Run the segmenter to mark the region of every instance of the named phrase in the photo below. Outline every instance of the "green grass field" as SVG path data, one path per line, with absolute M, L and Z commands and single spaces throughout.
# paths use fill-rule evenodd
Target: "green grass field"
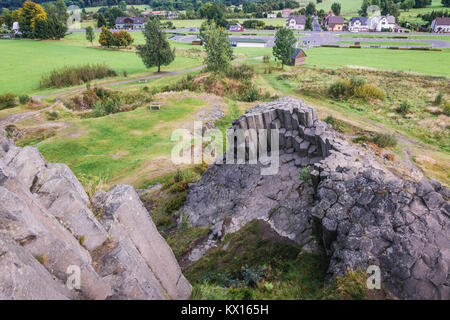
M 394 46 L 431 46 L 431 44 L 423 42 L 411 42 L 395 41 L 389 42 L 391 41 L 357 41 L 362 45 L 373 45 Z M 356 41 L 353 41 L 343 40 L 341 41 L 337 41 L 337 43 L 344 44 L 354 45 Z
M 2 52 L 2 58 L 0 61 L 0 70 L 2 70 L 2 75 L 0 78 L 0 93 L 13 92 L 18 94 L 23 93 L 31 94 L 39 92 L 39 81 L 43 75 L 56 68 L 66 66 L 80 65 L 88 63 L 98 63 L 105 64 L 121 74 L 125 71 L 130 75 L 139 73 L 150 72 L 156 72 L 156 68 L 147 69 L 144 65 L 139 57 L 133 52 L 125 52 L 113 50 L 107 50 L 91 48 L 86 47 L 87 41 L 81 41 L 82 34 L 76 34 L 81 39 L 78 41 L 44 41 L 22 40 L 0 40 L 0 52 Z M 201 65 L 201 59 L 185 57 L 176 57 L 175 61 L 171 64 L 162 68 L 163 71 L 173 71 Z
M 149 111 L 145 108 L 139 108 L 130 112 L 120 113 L 104 117 L 70 121 L 71 125 L 69 129 L 61 135 L 50 141 L 46 141 L 38 146 L 47 161 L 66 163 L 78 177 L 103 178 L 105 182 L 124 174 L 128 175 L 145 161 L 162 155 L 167 156 L 176 142 L 170 141 L 170 135 L 176 123 L 205 105 L 205 101 L 199 98 L 191 97 L 177 99 L 170 99 L 166 101 L 160 111 L 156 112 Z
M 393 34 L 388 34 L 384 35 L 378 34 L 340 34 L 335 36 L 345 38 L 357 38 L 361 39 L 365 38 L 370 39 L 381 39 L 394 38 L 399 36 L 404 37 L 408 39 L 416 39 L 433 40 L 437 40 L 450 42 L 450 35 L 428 35 L 416 34 L 412 35 L 410 34 L 406 35 L 406 34 L 401 35 Z
M 308 56 L 306 60 L 307 64 L 313 66 L 338 68 L 336 67 L 351 66 L 368 67 L 383 70 L 393 70 L 414 72 L 418 73 L 450 77 L 450 68 L 442 68 L 442 61 L 449 61 L 450 57 L 450 49 L 444 49 L 441 51 L 433 51 L 395 50 L 371 48 L 350 49 L 346 48 L 315 48 L 305 50 Z
M 316 9 L 323 9 L 327 12 L 331 10 L 331 5 L 336 2 L 341 3 L 341 16 L 343 16 L 348 20 L 354 16 L 359 16 L 358 12 L 361 7 L 363 0 L 323 0 L 322 3 L 316 4 Z M 435 10 L 441 10 L 445 9 L 442 5 L 440 0 L 433 0 L 432 5 L 425 8 L 413 9 L 406 11 L 402 10 L 400 15 L 399 20 L 405 20 L 412 23 L 423 23 L 424 21 L 416 16 L 420 13 L 423 14 Z

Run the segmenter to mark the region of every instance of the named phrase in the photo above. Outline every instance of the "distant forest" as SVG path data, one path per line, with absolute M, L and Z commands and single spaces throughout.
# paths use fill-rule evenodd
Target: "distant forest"
M 239 5 L 251 2 L 262 2 L 269 8 L 273 10 L 282 9 L 292 7 L 297 8 L 298 4 L 296 0 L 125 0 L 126 3 L 130 5 L 137 5 L 146 4 L 155 9 L 156 10 L 196 10 L 205 2 L 220 2 L 228 6 L 231 5 Z M 82 8 L 89 7 L 114 6 L 118 4 L 121 0 L 65 0 L 66 6 L 76 5 Z M 24 0 L 0 0 L 0 8 L 16 9 L 22 7 Z M 40 4 L 52 1 L 46 0 L 30 0 Z

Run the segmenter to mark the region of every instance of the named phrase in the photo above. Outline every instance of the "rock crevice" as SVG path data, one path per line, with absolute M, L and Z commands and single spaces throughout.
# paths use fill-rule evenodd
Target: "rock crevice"
M 46 163 L 37 149 L 31 147 L 19 148 L 6 138 L 4 130 L 0 128 L 0 299 L 186 299 L 190 297 L 192 288 L 184 276 L 170 248 L 158 232 L 149 214 L 140 201 L 139 197 L 131 186 L 121 185 L 108 192 L 99 192 L 94 196 L 93 207 L 104 214 L 98 219 L 91 210 L 91 201 L 81 185 L 68 167 L 63 164 Z M 80 287 L 74 289 L 66 284 L 73 266 L 78 267 L 80 272 Z
M 424 180 L 419 182 L 404 180 L 395 176 L 365 151 L 337 137 L 331 126 L 317 119 L 315 109 L 300 100 L 286 97 L 273 102 L 258 105 L 233 122 L 233 129 L 278 129 L 280 141 L 280 166 L 277 174 L 265 176 L 260 174 L 261 164 L 214 164 L 206 171 L 201 180 L 190 188 L 185 204 L 181 211 L 188 215 L 192 224 L 196 226 L 210 226 L 216 236 L 220 238 L 226 233 L 236 231 L 246 223 L 256 218 L 267 220 L 280 235 L 286 236 L 302 245 L 304 250 L 314 250 L 319 246 L 323 247 L 330 259 L 328 270 L 328 279 L 344 274 L 350 269 L 366 270 L 369 265 L 379 266 L 382 276 L 382 284 L 398 297 L 408 299 L 450 299 L 450 215 L 449 190 L 435 181 Z M 309 174 L 308 181 L 299 180 L 299 174 L 307 166 Z M 248 152 L 251 145 L 247 140 L 246 147 Z

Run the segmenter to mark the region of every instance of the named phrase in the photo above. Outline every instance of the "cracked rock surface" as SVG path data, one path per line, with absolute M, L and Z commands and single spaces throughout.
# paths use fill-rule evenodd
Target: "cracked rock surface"
M 6 132 L 0 126 L 0 299 L 189 299 L 192 288 L 185 278 L 170 248 L 158 232 L 149 214 L 142 204 L 136 192 L 131 186 L 121 185 L 108 192 L 97 192 L 92 203 L 85 191 L 69 168 L 63 164 L 46 163 L 37 149 L 29 147 L 19 148 L 6 138 Z M 72 266 L 78 267 L 80 272 L 80 288 L 71 289 L 65 284 L 72 273 L 67 271 Z M 97 216 L 91 211 L 92 206 L 96 211 Z
M 196 226 L 210 226 L 216 236 L 222 238 L 226 233 L 236 231 L 248 222 L 256 218 L 268 221 L 274 230 L 302 245 L 304 250 L 315 250 L 319 244 L 329 257 L 328 279 L 344 274 L 349 270 L 365 269 L 372 264 L 380 267 L 382 284 L 397 297 L 404 299 L 450 299 L 450 213 L 449 190 L 436 181 L 407 181 L 395 176 L 366 152 L 337 137 L 329 125 L 317 119 L 314 107 L 308 106 L 301 100 L 286 97 L 273 102 L 259 104 L 233 122 L 233 129 L 279 129 L 280 166 L 277 174 L 262 176 L 260 170 L 261 164 L 214 164 L 207 169 L 201 180 L 191 186 L 184 206 L 180 211 L 188 215 L 191 223 Z M 310 182 L 299 180 L 299 174 L 308 165 Z M 252 140 L 245 145 L 247 154 Z

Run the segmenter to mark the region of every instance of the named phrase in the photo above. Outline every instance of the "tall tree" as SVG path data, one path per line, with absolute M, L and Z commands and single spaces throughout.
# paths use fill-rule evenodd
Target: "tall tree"
M 125 1 L 123 0 L 119 2 L 118 7 L 123 11 L 125 11 L 127 9 L 127 5 Z
M 19 23 L 21 31 L 27 36 L 31 36 L 34 30 L 35 22 L 38 19 L 43 20 L 47 20 L 47 15 L 42 6 L 33 2 L 29 1 L 25 1 L 21 10 L 20 19 Z
M 313 2 L 309 2 L 305 9 L 306 15 L 313 15 L 315 13 L 316 9 L 315 4 Z
M 233 51 L 229 41 L 228 36 L 224 29 L 217 25 L 212 21 L 203 24 L 201 28 L 200 37 L 201 38 L 206 52 L 206 56 L 203 62 L 207 65 L 207 70 L 212 71 L 216 73 L 220 73 L 225 72 L 230 68 L 233 57 Z
M 224 10 L 221 4 L 214 2 L 215 3 L 207 2 L 199 9 L 201 19 L 202 18 L 204 18 L 208 20 L 208 22 L 214 21 L 216 25 L 217 26 L 226 27 L 227 23 L 227 22 L 224 17 Z
M 91 46 L 92 45 L 95 38 L 95 33 L 94 35 L 93 28 L 91 26 L 87 26 L 89 27 L 86 27 L 85 32 L 86 30 L 86 39 L 91 42 Z
M 97 27 L 99 28 L 106 27 L 107 25 L 106 19 L 105 18 L 103 14 L 101 12 L 98 16 L 97 23 Z
M 443 6 L 448 7 L 450 7 L 450 0 L 442 0 L 441 2 Z
M 297 40 L 294 35 L 293 31 L 282 26 L 277 32 L 275 36 L 275 44 L 273 48 L 273 53 L 274 57 L 282 63 L 282 68 L 284 68 L 284 65 L 289 63 L 292 56 L 295 52 L 295 47 Z
M 68 20 L 69 15 L 67 11 L 67 7 L 64 1 L 65 0 L 58 0 L 56 4 L 56 13 L 58 21 L 65 24 L 67 23 L 67 18 Z
M 159 73 L 162 65 L 168 65 L 174 60 L 175 56 L 174 50 L 171 49 L 165 33 L 162 29 L 160 22 L 158 18 L 151 18 L 147 23 L 143 32 L 145 40 L 145 45 L 139 45 L 136 47 L 137 53 L 141 58 L 146 67 L 149 68 L 154 66 L 158 66 L 158 71 Z
M 313 29 L 312 21 L 311 16 L 308 15 L 306 18 L 305 26 L 305 30 L 309 30 L 312 31 Z
M 360 10 L 359 11 L 360 16 L 365 17 L 369 16 L 368 15 L 367 9 L 369 8 L 371 4 L 369 0 L 363 0 L 363 2 Z
M 334 3 L 331 5 L 331 9 L 336 16 L 339 16 L 341 11 L 341 4 L 339 3 Z

